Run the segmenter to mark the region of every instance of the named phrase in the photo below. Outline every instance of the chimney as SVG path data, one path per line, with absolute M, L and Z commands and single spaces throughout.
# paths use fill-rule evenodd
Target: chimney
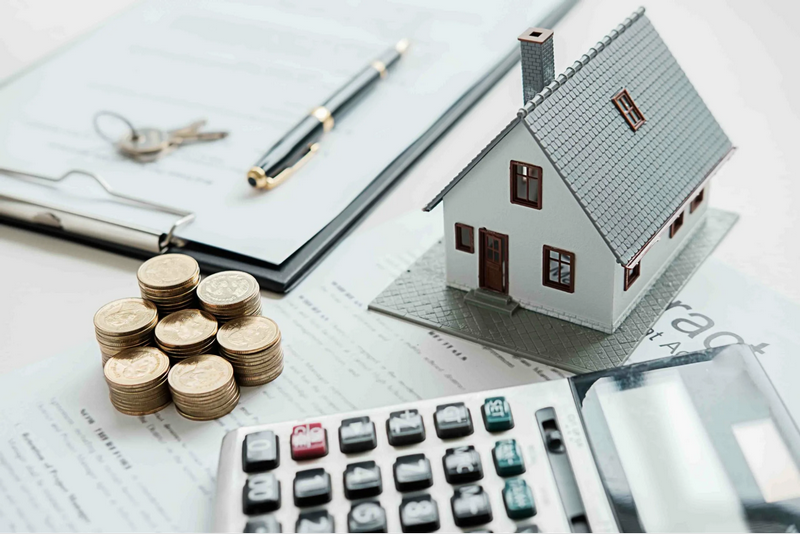
M 554 79 L 554 63 L 553 30 L 541 28 L 528 28 L 518 39 L 520 43 L 524 104 L 530 100 Z

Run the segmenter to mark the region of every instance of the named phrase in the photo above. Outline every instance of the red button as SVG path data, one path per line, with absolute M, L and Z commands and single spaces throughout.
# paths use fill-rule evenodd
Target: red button
M 312 459 L 324 456 L 328 453 L 327 435 L 325 430 L 320 423 L 311 423 L 307 424 L 294 426 L 291 437 L 291 452 L 293 459 L 298 460 Z

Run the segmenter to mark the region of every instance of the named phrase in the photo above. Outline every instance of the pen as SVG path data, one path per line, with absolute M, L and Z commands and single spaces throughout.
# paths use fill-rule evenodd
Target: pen
M 334 127 L 334 119 L 338 119 L 360 99 L 379 80 L 386 76 L 387 69 L 397 61 L 408 47 L 409 42 L 404 38 L 374 60 L 321 105 L 314 109 L 271 148 L 267 152 L 247 173 L 248 184 L 259 189 L 272 189 L 287 179 L 318 150 L 320 138 Z

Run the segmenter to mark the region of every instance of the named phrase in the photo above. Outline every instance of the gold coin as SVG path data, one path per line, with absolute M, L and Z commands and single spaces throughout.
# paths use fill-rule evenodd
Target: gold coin
M 112 302 L 100 308 L 94 317 L 94 324 L 96 329 L 108 335 L 121 335 L 132 334 L 144 329 L 157 317 L 158 310 L 154 303 L 138 298 L 124 298 Z
M 154 347 L 135 347 L 123 351 L 109 358 L 104 367 L 104 373 L 107 380 L 118 385 L 138 385 L 156 380 L 169 369 L 169 359 L 163 352 Z
M 280 332 L 276 323 L 267 317 L 259 316 L 247 316 L 234 319 L 221 327 L 217 335 L 217 340 L 223 349 L 238 353 L 256 352 L 264 350 L 277 342 L 280 336 Z
M 200 343 L 217 333 L 217 322 L 215 318 L 206 312 L 195 309 L 186 309 L 169 314 L 159 322 L 155 329 L 155 335 L 158 341 L 164 345 L 179 346 Z
M 197 289 L 198 296 L 203 303 L 213 306 L 225 306 L 237 303 L 250 297 L 259 290 L 258 284 L 254 277 L 246 273 L 238 271 L 224 271 L 212 275 L 204 279 L 199 285 Z
M 227 385 L 233 377 L 233 368 L 229 362 L 219 356 L 205 354 L 187 358 L 174 365 L 169 373 L 169 386 L 180 394 L 198 394 L 211 393 L 218 389 Z
M 164 254 L 152 258 L 141 265 L 137 273 L 137 277 L 140 283 L 152 289 L 165 289 L 186 284 L 199 273 L 199 267 L 197 261 L 192 257 L 182 254 Z

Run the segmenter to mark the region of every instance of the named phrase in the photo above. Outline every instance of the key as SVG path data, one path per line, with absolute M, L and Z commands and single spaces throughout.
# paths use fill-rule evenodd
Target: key
M 167 131 L 155 128 L 139 128 L 126 134 L 116 145 L 118 150 L 124 154 L 141 162 L 152 162 L 170 153 L 183 144 L 194 142 L 215 140 L 224 138 L 229 134 L 223 131 L 213 132 L 202 132 L 198 131 L 205 125 L 206 120 L 200 120 L 182 128 Z
M 493 518 L 490 502 L 488 496 L 479 485 L 473 485 L 471 486 L 463 486 L 456 489 L 454 495 L 451 499 L 451 505 L 454 521 L 458 527 L 463 527 L 474 526 L 491 522 Z

